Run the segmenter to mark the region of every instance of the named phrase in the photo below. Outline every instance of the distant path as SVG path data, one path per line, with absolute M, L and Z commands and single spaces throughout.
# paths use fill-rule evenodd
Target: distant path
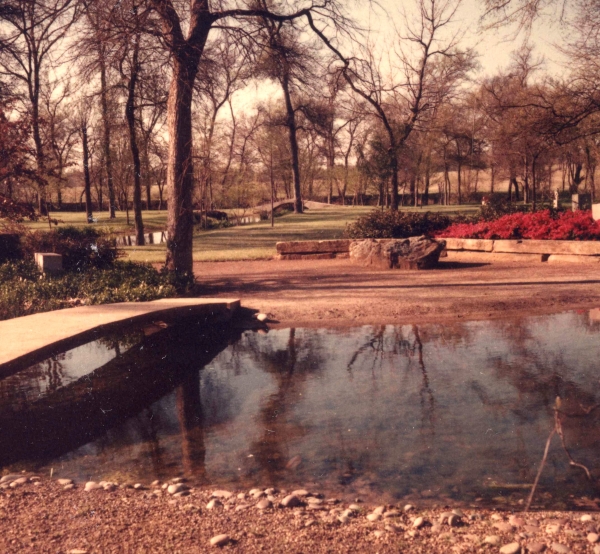
M 15 364 L 25 363 L 28 359 L 53 352 L 74 340 L 79 339 L 95 331 L 108 328 L 125 323 L 143 323 L 158 319 L 171 320 L 188 316 L 214 316 L 221 315 L 229 318 L 240 305 L 239 300 L 228 298 L 175 298 L 158 300 L 150 302 L 135 302 L 77 307 L 36 314 L 8 320 L 0 321 L 0 377 L 3 373 L 10 372 Z
M 303 201 L 303 204 L 306 209 L 320 209 L 333 208 L 352 207 L 350 206 L 343 206 L 336 204 L 331 204 L 313 201 Z M 270 212 L 271 208 L 271 203 L 266 203 L 252 208 L 252 211 L 256 212 L 265 211 Z M 277 201 L 273 203 L 274 210 L 281 206 L 290 203 L 294 203 L 294 198 Z
M 449 323 L 466 319 L 499 318 L 574 309 L 600 308 L 600 275 L 597 264 L 571 263 L 556 264 L 495 262 L 486 264 L 463 261 L 442 262 L 439 269 L 423 271 L 396 270 L 378 271 L 354 265 L 348 260 L 269 261 L 194 263 L 194 270 L 198 281 L 211 296 L 233 296 L 241 298 L 244 306 L 266 312 L 286 326 L 352 326 L 370 324 L 410 324 L 428 321 Z

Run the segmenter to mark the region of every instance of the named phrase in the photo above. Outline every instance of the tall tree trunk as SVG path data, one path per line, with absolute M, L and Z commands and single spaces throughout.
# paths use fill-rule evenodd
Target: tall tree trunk
M 133 180 L 134 184 L 133 193 L 133 203 L 136 238 L 136 245 L 141 246 L 145 245 L 144 229 L 142 217 L 141 169 L 140 155 L 137 140 L 135 124 L 135 90 L 137 82 L 139 69 L 138 63 L 139 47 L 139 37 L 136 37 L 132 57 L 132 66 L 128 84 L 128 93 L 125 110 L 129 131 L 130 147 L 132 155 L 133 165 Z
M 38 208 L 41 215 L 47 215 L 46 196 L 46 184 L 45 180 L 46 176 L 45 157 L 41 135 L 40 127 L 39 104 L 39 93 L 40 83 L 39 68 L 36 63 L 34 66 L 34 75 L 29 94 L 32 108 L 31 116 L 32 132 L 35 149 L 35 154 L 38 179 Z
M 289 76 L 284 72 L 281 83 L 284 94 L 287 115 L 286 120 L 286 124 L 289 134 L 294 191 L 294 213 L 303 213 L 303 206 L 301 192 L 301 186 L 299 160 L 299 156 L 297 138 L 297 130 L 295 114 L 291 98 L 289 82 Z
M 173 58 L 173 75 L 168 100 L 167 114 L 169 141 L 167 172 L 168 204 L 168 232 L 166 266 L 168 270 L 179 275 L 193 275 L 192 249 L 193 245 L 193 214 L 192 203 L 193 179 L 192 144 L 192 110 L 193 86 L 197 71 L 200 54 L 200 49 L 191 49 Z
M 91 183 L 89 167 L 89 159 L 88 136 L 87 124 L 84 121 L 81 126 L 82 145 L 83 155 L 84 185 L 86 216 L 87 223 L 92 223 L 92 219 L 93 215 L 92 210 L 91 187 Z
M 108 110 L 108 94 L 106 78 L 106 65 L 102 48 L 99 48 L 99 54 L 101 85 L 101 92 L 100 96 L 101 102 L 101 111 L 103 126 L 103 150 L 108 189 L 109 201 L 109 215 L 110 219 L 115 218 L 115 196 L 112 166 L 112 160 L 110 148 L 111 139 L 109 115 Z

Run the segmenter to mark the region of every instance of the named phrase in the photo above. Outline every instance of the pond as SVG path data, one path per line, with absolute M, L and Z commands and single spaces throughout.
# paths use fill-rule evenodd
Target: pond
M 559 396 L 564 443 L 573 459 L 591 470 L 591 482 L 580 467 L 571 466 L 558 434 L 553 439 L 534 504 L 539 507 L 595 508 L 600 470 L 599 386 L 600 334 L 599 310 L 515 319 L 420 325 L 378 326 L 339 329 L 283 329 L 260 333 L 223 328 L 204 328 L 188 324 L 169 327 L 160 324 L 101 338 L 55 356 L 0 380 L 0 465 L 3 469 L 30 469 L 83 480 L 111 479 L 148 482 L 185 474 L 195 482 L 243 489 L 258 485 L 285 488 L 307 487 L 351 498 L 499 505 L 523 504 L 535 478 L 554 419 L 555 399 Z

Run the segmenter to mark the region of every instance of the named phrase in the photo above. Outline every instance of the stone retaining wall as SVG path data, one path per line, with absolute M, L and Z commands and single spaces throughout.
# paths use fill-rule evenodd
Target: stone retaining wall
M 553 262 L 600 262 L 600 241 L 533 240 L 498 240 L 445 238 L 446 244 L 446 250 L 451 259 L 466 254 L 483 261 L 526 261 Z M 352 239 L 340 239 L 338 240 L 308 241 L 278 242 L 276 246 L 277 258 L 283 260 L 316 259 L 348 258 Z M 379 239 L 383 242 L 389 239 Z

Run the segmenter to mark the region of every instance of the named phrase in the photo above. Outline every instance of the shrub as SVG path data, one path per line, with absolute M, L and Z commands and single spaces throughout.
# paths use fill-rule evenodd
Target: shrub
M 62 227 L 51 231 L 24 232 L 21 241 L 26 258 L 33 258 L 34 252 L 51 252 L 63 255 L 63 266 L 66 271 L 84 271 L 90 268 L 107 268 L 113 265 L 120 253 L 116 246 L 116 241 L 97 229 L 91 228 Z
M 168 274 L 158 272 L 151 267 L 129 262 L 116 261 L 111 268 L 90 267 L 84 272 L 73 272 L 53 277 L 42 275 L 32 260 L 24 260 L 0 265 L 0 319 L 5 319 L 74 306 L 133 301 L 146 301 L 175 296 L 177 292 L 176 287 L 170 282 Z
M 347 237 L 355 239 L 371 238 L 375 239 L 384 238 L 404 238 L 423 235 L 432 235 L 446 228 L 452 222 L 448 216 L 442 214 L 429 212 L 397 212 L 389 210 L 375 210 L 360 218 L 355 222 L 347 225 L 345 233 Z
M 440 237 L 467 238 L 496 239 L 532 239 L 555 240 L 600 240 L 600 224 L 594 221 L 590 211 L 562 212 L 557 213 L 550 210 L 544 210 L 532 213 L 517 213 L 505 215 L 494 221 L 482 221 L 475 223 L 456 223 L 436 235 Z

